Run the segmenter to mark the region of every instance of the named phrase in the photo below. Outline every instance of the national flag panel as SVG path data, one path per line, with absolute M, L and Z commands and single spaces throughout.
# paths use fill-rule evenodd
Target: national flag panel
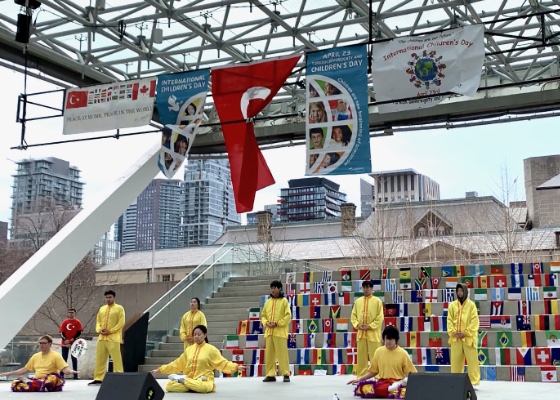
M 517 302 L 518 306 L 518 315 L 531 315 L 531 301 L 523 300 Z
M 532 365 L 532 349 L 530 348 L 517 348 L 515 349 L 516 353 L 516 364 L 519 365 Z
M 435 354 L 436 362 L 437 365 L 450 365 L 450 359 L 449 348 L 436 348 Z
M 525 316 L 521 315 L 517 315 L 516 318 L 516 327 L 518 331 L 527 331 L 531 330 L 530 317 L 526 315 Z
M 524 367 L 516 366 L 511 366 L 510 369 L 510 381 L 523 382 L 525 381 L 525 369 Z
M 525 286 L 524 283 L 524 277 L 523 275 L 513 274 L 515 275 L 511 275 L 511 283 L 510 287 L 517 288 L 521 288 Z
M 508 300 L 520 300 L 522 299 L 521 288 L 508 288 Z
M 545 366 L 550 365 L 552 365 L 551 360 L 551 349 L 549 348 L 543 347 L 545 348 L 535 348 L 534 351 L 535 361 L 535 365 Z

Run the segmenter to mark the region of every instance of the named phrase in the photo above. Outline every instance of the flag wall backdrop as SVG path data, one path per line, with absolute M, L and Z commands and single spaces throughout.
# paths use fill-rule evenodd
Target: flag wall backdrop
M 102 131 L 122 128 L 143 126 L 150 123 L 152 116 L 155 96 L 157 77 L 134 80 L 94 86 L 76 89 L 68 89 L 65 96 L 64 111 L 63 134 L 72 134 Z
M 436 105 L 444 99 L 442 96 L 420 98 L 421 96 L 434 95 L 447 92 L 473 96 L 479 87 L 484 59 L 484 27 L 480 25 L 472 25 L 437 33 L 411 37 L 399 37 L 386 42 L 373 44 L 372 61 L 372 78 L 376 101 L 396 101 L 378 105 L 379 113 L 384 113 L 415 109 L 428 108 Z
M 306 100 L 307 115 L 306 120 L 306 175 L 326 175 L 359 174 L 371 172 L 371 156 L 369 142 L 369 122 L 367 84 L 367 53 L 365 45 L 338 48 L 330 50 L 311 53 L 307 55 Z
M 171 178 L 181 166 L 189 153 L 196 135 L 197 129 L 202 121 L 204 108 L 209 85 L 210 73 L 209 69 L 188 72 L 162 75 L 158 76 L 156 103 L 161 120 L 165 127 L 162 131 L 162 145 L 158 162 L 158 166 L 167 178 Z

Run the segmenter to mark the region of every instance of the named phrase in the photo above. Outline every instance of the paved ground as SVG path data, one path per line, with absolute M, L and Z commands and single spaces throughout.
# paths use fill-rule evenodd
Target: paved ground
M 208 399 L 251 400 L 262 400 L 269 396 L 275 399 L 305 400 L 309 399 L 320 400 L 332 400 L 335 393 L 342 400 L 355 399 L 352 394 L 353 387 L 344 385 L 351 378 L 347 376 L 297 376 L 292 378 L 292 383 L 263 383 L 261 378 L 234 378 L 220 379 L 216 381 L 217 389 L 215 393 L 203 395 L 197 394 L 188 394 L 189 399 L 193 396 Z M 547 400 L 560 400 L 560 383 L 498 382 L 491 382 L 483 381 L 477 395 L 479 400 L 526 400 L 530 399 Z M 87 387 L 87 380 L 79 381 L 68 380 L 64 392 L 44 394 L 30 393 L 12 393 L 8 382 L 0 382 L 0 400 L 36 400 L 46 398 L 53 400 L 65 399 L 72 400 L 95 400 L 98 391 L 97 387 Z M 166 394 L 164 399 L 185 399 L 186 394 Z M 163 387 L 167 380 L 157 380 Z M 120 400 L 118 399 L 101 399 L 105 400 Z

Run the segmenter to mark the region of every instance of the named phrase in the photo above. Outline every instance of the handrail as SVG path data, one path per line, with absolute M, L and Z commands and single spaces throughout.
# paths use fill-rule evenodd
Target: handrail
M 227 254 L 229 253 L 229 250 L 225 252 L 217 259 L 211 264 L 201 273 L 195 278 L 193 280 L 171 299 L 152 316 L 149 319 L 149 323 L 157 316 L 170 304 L 178 297 L 194 284 L 197 280 L 202 278 L 205 273 L 209 270 Z M 176 285 L 174 287 L 180 284 L 183 280 L 187 278 L 187 276 Z M 166 293 L 163 297 L 173 289 L 173 288 Z M 213 253 L 214 255 L 219 249 Z M 194 270 L 199 268 L 201 264 Z M 223 247 L 222 245 L 220 249 Z M 154 303 L 155 304 L 158 302 Z
M 180 281 L 165 293 L 148 308 L 144 313 L 149 312 L 151 311 L 152 307 L 153 307 L 160 302 L 159 301 L 165 298 L 169 292 L 170 292 L 176 287 L 191 276 L 193 274 L 200 268 L 204 268 L 201 266 L 204 264 L 219 251 L 224 247 L 227 245 L 231 245 L 231 244 L 227 242 L 221 245 L 216 251 L 211 254 L 203 261 L 192 271 Z M 170 304 L 168 302 L 166 305 Z M 153 317 L 149 319 L 151 320 Z M 233 244 L 232 247 L 233 249 Z

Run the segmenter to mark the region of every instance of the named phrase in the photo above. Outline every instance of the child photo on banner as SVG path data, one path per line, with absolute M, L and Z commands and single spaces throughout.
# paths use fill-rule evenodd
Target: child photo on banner
M 206 69 L 183 73 L 162 75 L 158 77 L 156 103 L 161 120 L 165 126 L 162 131 L 162 145 L 158 162 L 159 168 L 167 178 L 172 178 L 181 166 L 189 153 L 199 126 L 204 116 L 203 112 L 209 85 L 210 70 Z
M 306 141 L 307 145 L 306 164 L 307 162 L 306 175 L 332 175 L 371 173 L 371 158 L 369 142 L 369 125 L 367 83 L 367 54 L 365 46 L 361 45 L 310 53 L 307 58 L 307 98 Z

